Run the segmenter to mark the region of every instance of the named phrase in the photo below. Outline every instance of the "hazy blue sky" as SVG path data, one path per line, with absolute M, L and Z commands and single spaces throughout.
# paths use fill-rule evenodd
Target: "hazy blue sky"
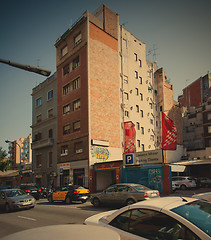
M 128 1 L 124 0 L 83 0 L 79 1 L 67 0 L 0 0 L 0 31 L 1 35 L 0 46 L 0 58 L 22 63 L 38 66 L 50 69 L 53 74 L 56 70 L 56 50 L 54 45 L 58 37 L 62 34 L 88 9 L 91 13 L 103 3 L 119 14 L 119 21 L 132 33 L 138 38 L 147 44 L 147 52 L 155 46 L 156 50 L 158 66 L 163 67 L 174 89 L 174 98 L 181 94 L 184 87 L 204 75 L 211 70 L 211 19 L 210 15 L 211 9 L 211 0 L 179 0 L 175 1 L 171 0 L 132 0 Z M 0 145 L 3 149 L 8 150 L 8 146 L 5 142 L 6 138 L 12 141 L 23 137 L 27 137 L 31 131 L 32 101 L 31 95 L 33 87 L 46 79 L 44 77 L 28 72 L 0 63 Z M 152 54 L 148 59 L 152 61 Z

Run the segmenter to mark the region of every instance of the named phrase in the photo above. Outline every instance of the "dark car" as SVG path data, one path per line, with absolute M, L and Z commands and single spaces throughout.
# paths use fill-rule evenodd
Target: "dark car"
M 0 208 L 4 209 L 7 212 L 11 211 L 9 210 L 21 209 L 32 208 L 35 206 L 35 202 L 36 202 L 34 197 L 30 196 L 20 189 L 3 189 L 1 190 L 0 191 Z
M 200 177 L 202 178 L 198 178 L 199 186 L 202 187 L 211 187 L 211 179 L 210 179 L 206 177 Z
M 68 204 L 72 203 L 74 201 L 80 201 L 83 203 L 84 203 L 88 200 L 90 192 L 89 190 L 81 186 L 75 185 L 67 185 L 69 186 L 64 186 L 56 188 L 53 192 L 48 195 L 48 198 L 49 202 L 59 201 L 63 201 Z
M 26 193 L 32 196 L 37 200 L 39 200 L 41 196 L 41 189 L 39 188 L 34 184 L 28 183 L 30 184 L 22 184 L 18 187 Z
M 90 198 L 91 203 L 96 207 L 98 207 L 101 205 L 129 205 L 139 201 L 155 198 L 159 197 L 160 195 L 158 190 L 152 190 L 149 188 L 140 184 L 130 183 L 123 183 L 119 184 L 116 184 L 109 187 L 101 193 L 93 194 Z

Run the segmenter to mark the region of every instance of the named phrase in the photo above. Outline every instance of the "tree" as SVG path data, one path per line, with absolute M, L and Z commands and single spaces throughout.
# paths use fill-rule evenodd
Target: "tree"
M 1 172 L 7 171 L 10 167 L 10 163 L 13 161 L 10 159 L 6 159 L 7 155 L 7 152 L 0 147 L 0 171 L 3 171 Z

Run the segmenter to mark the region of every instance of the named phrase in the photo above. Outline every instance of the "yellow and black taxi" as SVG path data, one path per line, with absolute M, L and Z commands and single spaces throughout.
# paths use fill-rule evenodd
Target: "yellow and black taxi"
M 67 185 L 69 186 L 64 186 L 56 188 L 52 193 L 48 195 L 48 201 L 51 202 L 58 201 L 62 201 L 68 204 L 72 203 L 74 201 L 80 201 L 83 203 L 84 203 L 88 200 L 90 193 L 91 192 L 87 189 L 81 186 L 75 185 Z

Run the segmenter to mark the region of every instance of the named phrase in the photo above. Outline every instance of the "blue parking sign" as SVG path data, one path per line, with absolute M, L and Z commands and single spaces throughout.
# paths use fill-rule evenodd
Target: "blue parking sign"
M 125 164 L 133 164 L 133 154 L 127 154 L 125 157 Z

